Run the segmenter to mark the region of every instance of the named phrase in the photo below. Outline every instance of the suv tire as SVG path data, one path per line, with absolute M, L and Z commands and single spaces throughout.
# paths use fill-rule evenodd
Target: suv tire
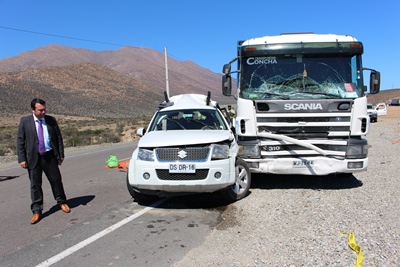
M 248 195 L 251 184 L 251 174 L 249 168 L 244 160 L 238 158 L 235 164 L 236 180 L 234 184 L 223 191 L 222 192 L 223 195 L 229 202 L 233 202 L 241 199 L 247 196 Z

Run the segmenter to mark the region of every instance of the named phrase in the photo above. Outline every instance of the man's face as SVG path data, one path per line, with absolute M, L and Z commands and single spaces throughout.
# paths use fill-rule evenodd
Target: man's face
M 43 119 L 46 113 L 46 109 L 45 105 L 41 105 L 40 103 L 36 103 L 35 105 L 35 109 L 32 109 L 32 113 L 39 119 Z

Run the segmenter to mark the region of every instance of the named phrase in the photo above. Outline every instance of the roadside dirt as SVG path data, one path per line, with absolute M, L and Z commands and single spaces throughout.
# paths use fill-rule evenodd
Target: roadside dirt
M 387 115 L 385 116 L 379 116 L 378 119 L 378 125 L 380 124 L 385 126 L 396 127 L 397 127 L 396 132 L 400 133 L 400 106 L 388 106 L 387 109 Z

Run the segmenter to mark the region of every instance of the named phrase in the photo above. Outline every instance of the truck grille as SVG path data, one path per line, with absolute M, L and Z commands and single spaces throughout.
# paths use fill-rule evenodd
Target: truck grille
M 159 148 L 155 149 L 155 153 L 158 160 L 161 161 L 205 161 L 207 160 L 209 155 L 210 147 L 206 146 L 208 147 L 190 147 L 178 148 L 180 147 L 174 148 Z
M 198 169 L 197 168 L 196 173 L 169 173 L 169 170 L 159 169 L 156 170 L 157 175 L 160 180 L 178 181 L 203 180 L 207 178 L 209 170 L 207 169 Z
M 269 133 L 286 136 L 309 143 L 327 152 L 329 156 L 340 158 L 345 158 L 347 141 L 350 135 L 350 112 L 344 112 L 340 113 L 336 112 L 336 114 L 328 113 L 321 113 L 307 114 L 301 113 L 279 114 L 257 113 L 257 128 L 260 135 L 260 147 L 262 157 L 301 157 L 316 156 L 321 154 L 315 150 L 285 141 L 269 138 L 262 137 L 262 133 Z

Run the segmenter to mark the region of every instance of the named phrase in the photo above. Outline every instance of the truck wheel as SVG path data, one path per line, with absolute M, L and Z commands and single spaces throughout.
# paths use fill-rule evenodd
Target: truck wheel
M 126 178 L 126 182 L 128 191 L 134 200 L 139 203 L 146 203 L 155 201 L 158 197 L 156 196 L 144 194 L 138 192 L 134 190 L 132 186 L 129 183 L 129 179 L 127 174 Z
M 235 165 L 236 165 L 235 169 L 236 175 L 236 180 L 234 184 L 226 189 L 222 192 L 224 197 L 229 201 L 232 202 L 239 200 L 247 196 L 251 185 L 251 174 L 249 168 L 244 160 L 238 158 Z

